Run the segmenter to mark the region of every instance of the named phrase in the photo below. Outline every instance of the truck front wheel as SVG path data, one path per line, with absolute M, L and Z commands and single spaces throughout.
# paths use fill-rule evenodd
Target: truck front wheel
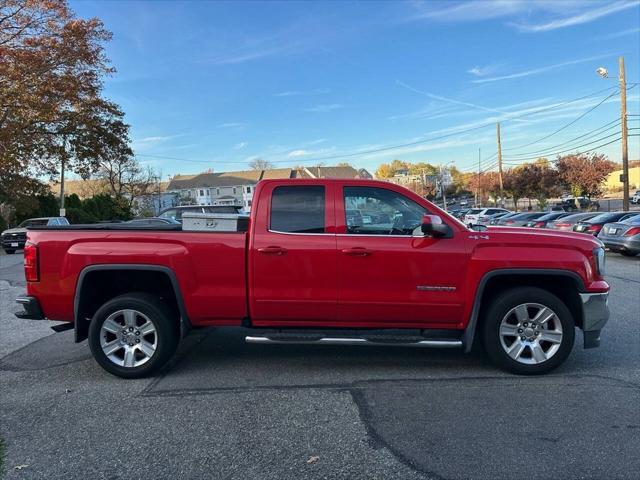
M 491 360 L 501 368 L 517 374 L 543 374 L 555 368 L 564 362 L 572 350 L 575 336 L 575 325 L 572 315 L 564 303 L 557 297 L 548 291 L 534 287 L 521 287 L 508 290 L 497 297 L 489 306 L 484 317 L 483 328 L 483 339 L 485 348 Z
M 167 313 L 171 310 L 156 297 L 146 293 L 125 294 L 114 298 L 102 305 L 95 314 L 90 324 L 88 342 L 94 357 L 100 366 L 110 373 L 123 378 L 140 378 L 153 374 L 167 362 L 175 352 L 178 342 L 177 320 Z

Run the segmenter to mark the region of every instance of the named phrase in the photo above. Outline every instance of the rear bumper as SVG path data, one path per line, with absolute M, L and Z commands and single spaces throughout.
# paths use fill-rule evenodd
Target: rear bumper
M 640 240 L 635 238 L 634 239 L 635 235 L 624 238 L 620 237 L 604 236 L 600 236 L 597 238 L 604 243 L 605 247 L 613 251 L 619 251 L 640 252 Z
M 37 320 L 42 320 L 46 319 L 41 309 L 38 300 L 34 297 L 27 296 L 23 297 L 18 297 L 15 302 L 23 306 L 23 311 L 15 313 L 15 316 L 22 319 Z
M 583 322 L 582 327 L 584 338 L 584 348 L 594 348 L 600 346 L 600 336 L 601 330 L 607 322 L 610 314 L 608 304 L 608 292 L 603 293 L 579 293 L 582 303 Z

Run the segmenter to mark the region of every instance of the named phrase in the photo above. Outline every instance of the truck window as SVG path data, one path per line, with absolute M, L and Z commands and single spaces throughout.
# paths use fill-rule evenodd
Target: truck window
M 311 186 L 286 186 L 276 187 L 273 192 L 271 202 L 270 225 L 269 229 L 276 232 L 291 233 L 325 233 L 325 190 L 324 186 L 309 185 Z
M 421 225 L 422 217 L 426 212 L 424 208 L 401 194 L 383 188 L 369 187 L 344 187 L 345 220 L 348 234 L 389 235 L 412 235 L 415 228 Z

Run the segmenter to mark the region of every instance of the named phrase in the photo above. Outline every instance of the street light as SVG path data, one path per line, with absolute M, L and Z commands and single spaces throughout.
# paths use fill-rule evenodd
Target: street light
M 623 172 L 620 179 L 623 184 L 623 210 L 629 211 L 629 177 L 628 154 L 628 139 L 627 120 L 626 97 L 626 85 L 625 74 L 624 57 L 619 56 L 619 75 L 621 106 L 621 138 L 622 160 Z M 609 78 L 607 69 L 603 67 L 599 67 L 596 71 L 597 74 L 606 79 Z

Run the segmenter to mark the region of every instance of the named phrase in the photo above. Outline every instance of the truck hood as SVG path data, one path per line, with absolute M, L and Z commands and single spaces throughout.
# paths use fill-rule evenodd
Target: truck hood
M 1 235 L 17 233 L 23 233 L 27 232 L 27 229 L 25 228 L 21 228 L 15 227 L 17 228 L 14 228 L 3 231 Z
M 603 243 L 594 236 L 582 233 L 553 230 L 522 227 L 513 227 L 489 226 L 487 231 L 483 232 L 477 232 L 478 235 L 488 235 L 490 239 L 508 245 L 529 245 L 536 246 L 548 244 L 558 247 L 564 247 L 582 250 L 586 252 L 590 252 L 595 248 L 603 246 Z

